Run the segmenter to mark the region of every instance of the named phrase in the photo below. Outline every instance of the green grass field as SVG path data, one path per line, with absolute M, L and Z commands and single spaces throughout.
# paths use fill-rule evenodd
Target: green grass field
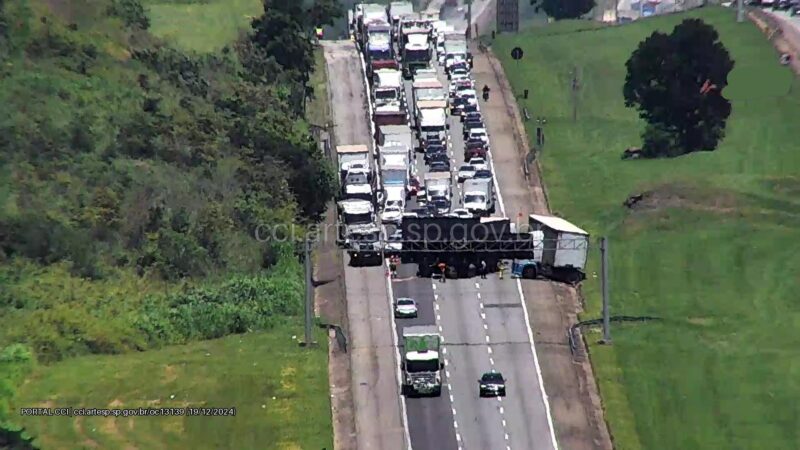
M 612 314 L 659 316 L 663 321 L 614 326 L 612 348 L 596 345 L 599 333 L 587 335 L 616 449 L 796 449 L 800 440 L 796 425 L 800 419 L 800 374 L 797 293 L 800 288 L 800 256 L 795 250 L 800 239 L 800 148 L 795 120 L 800 114 L 800 89 L 789 70 L 780 66 L 773 48 L 752 23 L 736 24 L 734 11 L 710 7 L 686 14 L 656 18 L 616 28 L 573 32 L 589 23 L 561 23 L 513 36 L 501 36 L 492 46 L 503 62 L 515 92 L 530 89 L 529 100 L 519 100 L 533 115 L 546 117 L 546 144 L 541 160 L 553 211 L 588 229 L 595 236 L 606 234 L 611 240 L 611 275 Z M 639 145 L 643 124 L 634 110 L 624 108 L 622 93 L 626 61 L 639 42 L 657 28 L 668 33 L 683 17 L 700 17 L 716 27 L 736 63 L 724 93 L 734 104 L 725 139 L 716 151 L 657 161 L 620 161 L 623 149 Z M 598 256 L 594 251 L 584 289 L 588 303 L 584 318 L 599 317 L 599 280 L 590 274 L 598 270 Z M 570 88 L 572 70 L 577 70 L 581 88 L 577 96 L 577 121 L 573 122 Z M 652 191 L 639 210 L 631 211 L 621 205 L 629 195 Z M 511 48 L 521 46 L 526 56 L 519 64 L 510 58 Z M 529 136 L 535 136 L 535 121 L 527 123 Z
M 15 407 L 47 406 L 56 407 L 118 408 L 203 406 L 208 407 L 236 407 L 236 417 L 137 417 L 133 418 L 87 417 L 24 417 L 22 422 L 44 448 L 97 448 L 182 449 L 332 449 L 327 373 L 327 337 L 324 331 L 317 330 L 318 348 L 301 349 L 293 336 L 302 339 L 302 323 L 297 325 L 278 327 L 271 331 L 239 335 L 160 350 L 128 355 L 80 357 L 38 369 L 20 391 Z
M 209 52 L 219 49 L 235 40 L 240 29 L 248 27 L 252 17 L 260 15 L 263 11 L 263 3 L 259 0 L 223 0 L 187 1 L 149 0 L 145 2 L 151 22 L 151 32 L 155 35 L 168 40 L 183 49 L 201 52 Z

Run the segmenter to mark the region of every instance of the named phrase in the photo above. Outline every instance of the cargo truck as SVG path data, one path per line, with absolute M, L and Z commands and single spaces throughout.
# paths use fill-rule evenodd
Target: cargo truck
M 399 25 L 400 18 L 404 16 L 414 14 L 413 3 L 406 1 L 396 1 L 394 2 L 390 2 L 387 11 L 392 24 L 396 26 Z
M 481 178 L 479 179 L 470 179 L 464 181 L 462 195 L 462 206 L 471 213 L 478 216 L 486 216 L 495 212 L 495 205 L 493 187 L 493 182 L 491 178 Z
M 410 79 L 416 70 L 430 67 L 431 49 L 427 34 L 412 34 L 402 48 L 402 66 L 403 74 L 406 79 Z
M 445 108 L 417 108 L 418 115 L 416 118 L 417 134 L 420 138 L 424 135 L 433 134 L 437 134 L 446 136 L 446 131 L 449 127 L 447 123 L 447 116 Z
M 541 242 L 542 249 L 539 258 L 523 259 L 512 263 L 512 275 L 521 278 L 533 279 L 541 276 L 572 284 L 576 284 L 585 279 L 585 268 L 589 244 L 589 233 L 562 218 L 531 214 L 528 222 L 529 232 L 537 237 Z
M 380 229 L 377 224 L 373 203 L 365 200 L 351 199 L 337 202 L 338 218 L 338 244 L 348 252 L 352 266 L 368 265 L 379 265 L 383 263 L 382 252 L 382 247 L 380 239 Z
M 436 326 L 432 325 L 404 327 L 402 332 L 403 342 L 403 356 L 401 364 L 403 373 L 402 382 L 402 393 L 407 396 L 441 396 L 442 372 L 444 368 L 444 363 L 440 353 L 441 349 L 441 337 Z
M 347 172 L 352 168 L 370 168 L 369 148 L 365 145 L 340 145 L 336 147 L 340 176 L 340 183 L 343 183 Z
M 426 201 L 430 202 L 432 197 L 437 196 L 441 196 L 451 200 L 451 174 L 448 172 L 429 172 L 424 175 L 424 184 Z
M 399 70 L 389 69 L 381 69 L 375 71 L 373 75 L 373 79 L 372 100 L 374 105 L 377 106 L 395 102 L 399 102 L 403 103 L 403 92 L 402 75 Z

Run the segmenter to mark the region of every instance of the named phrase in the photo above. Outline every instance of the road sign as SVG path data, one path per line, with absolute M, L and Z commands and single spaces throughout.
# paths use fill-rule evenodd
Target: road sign
M 511 55 L 514 60 L 520 60 L 523 56 L 523 51 L 520 47 L 516 47 L 511 51 Z

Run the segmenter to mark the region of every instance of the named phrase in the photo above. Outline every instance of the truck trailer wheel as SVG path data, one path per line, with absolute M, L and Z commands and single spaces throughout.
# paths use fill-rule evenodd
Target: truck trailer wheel
M 528 265 L 523 268 L 522 273 L 522 277 L 526 279 L 534 279 L 537 277 L 537 273 L 536 268 L 532 265 Z

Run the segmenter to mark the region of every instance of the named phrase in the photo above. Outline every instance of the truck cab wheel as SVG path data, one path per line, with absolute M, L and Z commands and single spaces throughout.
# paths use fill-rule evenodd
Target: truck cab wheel
M 535 279 L 537 276 L 537 272 L 535 267 L 531 265 L 524 267 L 522 273 L 522 277 L 526 279 Z

